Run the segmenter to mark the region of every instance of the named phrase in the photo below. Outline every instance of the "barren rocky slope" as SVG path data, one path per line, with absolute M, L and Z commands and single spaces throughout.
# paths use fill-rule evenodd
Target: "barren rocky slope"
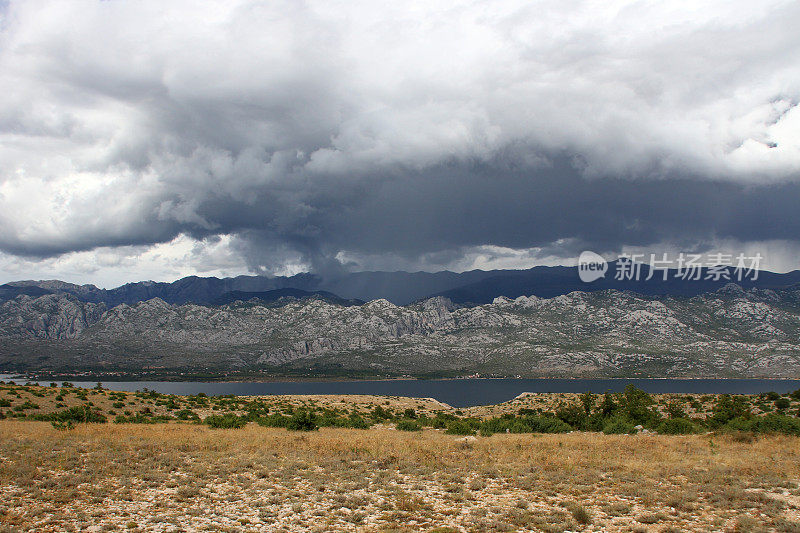
M 491 304 L 461 309 L 442 296 L 407 306 L 397 306 L 381 299 L 359 306 L 341 306 L 319 299 L 287 300 L 277 305 L 241 301 L 221 306 L 171 305 L 159 299 L 107 309 L 104 304 L 85 303 L 69 295 L 19 296 L 0 305 L 0 368 L 34 369 L 149 368 L 190 369 L 197 371 L 303 369 L 315 372 L 432 375 L 460 375 L 478 372 L 485 375 L 524 376 L 617 376 L 621 375 L 706 376 L 800 376 L 800 288 L 778 291 L 742 288 L 733 283 L 715 292 L 689 298 L 645 296 L 612 290 L 589 293 L 576 292 L 548 299 L 534 297 L 498 298 Z

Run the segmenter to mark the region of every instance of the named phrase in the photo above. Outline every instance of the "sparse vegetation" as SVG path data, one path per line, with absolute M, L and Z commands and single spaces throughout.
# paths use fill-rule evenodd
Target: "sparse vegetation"
M 293 430 L 311 430 L 322 427 L 366 429 L 376 424 L 390 424 L 401 430 L 439 429 L 451 434 L 489 436 L 500 433 L 565 433 L 571 431 L 590 431 L 611 434 L 631 434 L 643 431 L 671 434 L 720 432 L 799 434 L 800 401 L 794 393 L 781 396 L 775 393 L 752 396 L 730 395 L 650 395 L 631 386 L 622 393 L 567 395 L 533 395 L 499 405 L 456 410 L 429 400 L 404 399 L 405 405 L 366 396 L 354 404 L 344 400 L 287 399 L 283 397 L 253 398 L 228 396 L 208 397 L 203 394 L 181 397 L 144 390 L 133 393 L 109 391 L 101 388 L 85 389 L 27 386 L 0 384 L 0 418 L 77 423 L 105 423 L 108 417 L 118 424 L 186 423 L 203 421 L 215 428 L 236 428 L 249 423 Z
M 402 419 L 396 423 L 396 428 L 401 431 L 421 431 L 422 427 L 418 421 L 410 419 Z
M 383 427 L 362 431 L 329 426 L 303 434 L 252 424 L 223 431 L 184 421 L 136 426 L 125 424 L 76 424 L 68 431 L 57 431 L 46 422 L 5 420 L 0 423 L 0 491 L 0 524 L 13 530 L 119 530 L 120 525 L 146 531 L 161 529 L 166 522 L 173 529 L 230 531 L 265 530 L 374 531 L 514 531 L 519 529 L 538 531 L 629 531 L 655 527 L 659 531 L 720 530 L 725 522 L 747 524 L 747 515 L 759 516 L 758 525 L 766 530 L 789 531 L 798 526 L 791 507 L 800 491 L 800 437 L 765 434 L 747 443 L 724 431 L 715 436 L 712 448 L 707 435 L 633 437 L 595 433 L 550 434 L 504 433 L 466 443 L 441 431 L 402 432 Z
M 211 428 L 226 429 L 239 428 L 244 427 L 247 423 L 246 417 L 245 418 L 231 414 L 227 414 L 223 415 L 210 415 L 202 421 Z
M 189 512 L 203 514 L 211 501 L 229 502 L 232 521 L 214 523 L 217 530 L 294 528 L 298 523 L 330 530 L 402 530 L 413 518 L 434 528 L 463 528 L 478 531 L 525 529 L 547 531 L 586 529 L 719 529 L 718 519 L 746 509 L 763 514 L 773 530 L 790 529 L 783 499 L 800 495 L 798 466 L 800 420 L 794 415 L 800 407 L 797 395 L 728 396 L 724 395 L 650 395 L 630 387 L 624 393 L 527 395 L 499 405 L 454 409 L 430 400 L 389 397 L 295 397 L 173 396 L 146 390 L 134 392 L 0 384 L 0 456 L 0 487 L 9 499 L 0 503 L 0 523 L 26 530 L 44 529 L 47 520 L 65 530 L 78 519 L 60 512 L 59 502 L 83 502 L 89 510 L 103 487 L 120 506 L 80 519 L 103 527 L 135 521 L 134 529 L 151 530 L 153 517 L 171 515 L 176 528 L 192 529 Z M 137 495 L 145 489 L 160 491 L 164 504 L 148 515 L 136 514 L 145 503 Z M 215 482 L 230 487 L 225 495 L 216 492 Z M 281 494 L 292 494 L 292 506 L 286 508 Z M 640 437 L 631 434 L 646 432 L 664 435 Z

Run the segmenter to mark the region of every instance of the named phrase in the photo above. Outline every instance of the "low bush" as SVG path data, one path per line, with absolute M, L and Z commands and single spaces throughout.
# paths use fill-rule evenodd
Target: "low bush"
M 289 419 L 286 428 L 293 431 L 313 431 L 319 428 L 318 427 L 312 414 L 304 410 L 298 410 Z
M 184 409 L 175 413 L 175 418 L 179 420 L 199 420 L 200 417 L 193 411 L 188 409 Z
M 667 403 L 666 407 L 666 411 L 670 419 L 686 419 L 687 415 L 683 403 L 677 399 L 673 399 Z
M 370 425 L 367 421 L 360 416 L 356 415 L 352 415 L 346 419 L 346 427 L 357 429 L 369 429 Z
M 747 399 L 741 396 L 733 396 L 724 394 L 718 397 L 717 401 L 712 410 L 712 416 L 707 419 L 707 423 L 713 428 L 718 428 L 737 418 L 747 419 L 752 416 L 749 403 Z
M 504 416 L 483 421 L 478 427 L 480 431 L 481 435 L 487 436 L 496 433 L 565 433 L 573 430 L 573 427 L 562 420 L 553 416 L 546 415 L 540 416 L 530 416 L 516 417 L 503 415 Z
M 760 417 L 744 418 L 736 418 L 729 421 L 722 429 L 729 431 L 738 431 L 758 433 L 776 433 L 790 435 L 800 435 L 800 419 L 778 414 L 771 413 Z
M 475 429 L 471 425 L 464 421 L 460 420 L 456 420 L 448 423 L 445 433 L 452 435 L 475 435 Z
M 33 420 L 64 422 L 71 421 L 77 423 L 107 423 L 106 417 L 99 413 L 93 410 L 87 405 L 75 406 L 65 410 L 57 411 L 47 414 L 39 414 L 31 415 L 29 418 Z
M 557 409 L 556 413 L 556 417 L 573 428 L 581 430 L 586 429 L 588 425 L 589 415 L 583 405 L 571 404 L 573 405 L 562 406 Z
M 263 427 L 267 427 L 286 428 L 290 418 L 276 413 L 274 413 L 268 416 L 260 418 L 256 420 L 257 424 Z
M 438 429 L 446 429 L 449 423 L 456 420 L 455 416 L 449 413 L 440 413 L 442 412 L 436 414 L 436 415 L 430 422 L 431 427 Z
M 418 431 L 422 430 L 422 428 L 418 421 L 410 419 L 403 419 L 398 421 L 396 425 L 396 429 L 402 431 Z
M 549 416 L 540 416 L 536 417 L 529 417 L 523 420 L 531 429 L 531 432 L 538 433 L 566 433 L 572 431 L 573 429 L 570 425 L 557 418 Z
M 775 407 L 780 411 L 782 411 L 789 408 L 791 404 L 790 400 L 787 398 L 782 398 L 784 397 L 776 399 L 773 403 Z
M 229 413 L 224 415 L 209 415 L 202 421 L 211 428 L 222 429 L 227 429 L 240 428 L 246 426 L 247 420 L 234 414 Z
M 637 432 L 633 424 L 623 418 L 617 417 L 610 419 L 603 425 L 603 434 L 633 434 Z
M 487 419 L 480 424 L 479 429 L 481 435 L 488 436 L 497 433 L 504 433 L 510 430 L 511 423 L 517 418 L 511 418 L 502 417 L 498 418 Z

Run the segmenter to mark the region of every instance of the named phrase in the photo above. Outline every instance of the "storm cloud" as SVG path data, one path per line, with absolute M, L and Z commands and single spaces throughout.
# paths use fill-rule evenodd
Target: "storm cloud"
M 586 248 L 604 252 L 666 244 L 693 249 L 719 247 L 720 243 L 786 242 L 795 247 L 800 239 L 800 5 L 796 2 L 524 2 L 425 2 L 390 5 L 372 2 L 254 2 L 22 1 L 0 5 L 0 253 L 32 264 L 78 253 L 141 253 L 179 241 L 192 243 L 198 272 L 239 262 L 245 271 L 275 273 L 291 268 L 316 270 L 402 266 L 453 267 L 487 248 L 536 257 L 570 257 Z

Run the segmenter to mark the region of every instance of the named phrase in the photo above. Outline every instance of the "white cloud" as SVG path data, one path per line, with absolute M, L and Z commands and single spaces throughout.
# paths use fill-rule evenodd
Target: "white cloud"
M 57 279 L 78 284 L 91 283 L 103 288 L 112 288 L 134 280 L 148 280 L 170 282 L 182 277 L 193 275 L 227 277 L 248 274 L 233 244 L 234 238 L 227 235 L 216 238 L 200 241 L 181 235 L 169 242 L 145 246 L 102 247 L 89 251 L 73 252 L 54 257 L 36 260 L 0 253 L 0 284 L 23 279 Z

